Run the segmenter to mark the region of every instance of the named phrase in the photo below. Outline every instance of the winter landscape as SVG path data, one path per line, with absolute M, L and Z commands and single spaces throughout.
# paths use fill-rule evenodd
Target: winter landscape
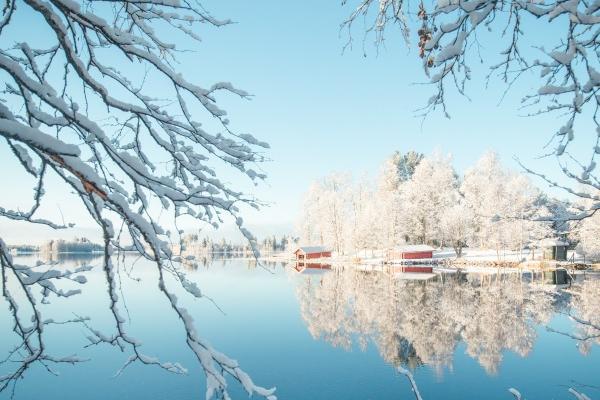
M 596 166 L 600 151 L 600 2 L 577 0 L 437 0 L 415 3 L 398 0 L 360 0 L 287 2 L 227 0 L 3 0 L 0 15 L 0 313 L 0 399 L 284 399 L 600 399 L 600 178 Z

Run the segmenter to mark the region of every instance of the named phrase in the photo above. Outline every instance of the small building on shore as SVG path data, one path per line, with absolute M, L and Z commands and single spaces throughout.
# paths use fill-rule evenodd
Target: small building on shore
M 567 261 L 567 251 L 570 243 L 558 238 L 548 238 L 540 241 L 539 246 L 543 252 L 543 260 Z
M 329 258 L 332 254 L 331 250 L 327 249 L 326 247 L 320 246 L 303 246 L 296 249 L 294 253 L 296 260 L 301 261 L 309 259 Z
M 429 259 L 433 258 L 433 254 L 434 248 L 430 246 L 426 245 L 409 245 L 398 247 L 393 249 L 388 252 L 388 259 Z

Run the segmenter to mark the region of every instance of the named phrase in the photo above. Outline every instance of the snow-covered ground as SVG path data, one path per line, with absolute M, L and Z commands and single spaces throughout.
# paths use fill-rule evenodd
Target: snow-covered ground
M 461 258 L 457 258 L 452 248 L 434 249 L 433 258 L 412 260 L 400 259 L 386 259 L 384 250 L 362 250 L 354 254 L 338 255 L 334 252 L 331 258 L 314 259 L 308 260 L 309 263 L 350 264 L 358 266 L 363 269 L 376 269 L 385 264 L 426 264 L 430 263 L 436 266 L 436 272 L 455 271 L 459 265 L 461 270 L 476 272 L 489 271 L 490 266 L 500 266 L 505 269 L 513 268 L 517 271 L 537 267 L 542 260 L 542 251 L 538 249 L 534 251 L 527 249 L 520 251 L 471 248 L 465 248 Z M 269 256 L 267 260 L 278 261 L 295 261 L 294 255 L 290 253 L 281 253 L 276 255 Z M 583 263 L 585 259 L 573 251 L 568 251 L 568 262 Z
M 497 251 L 494 249 L 468 248 L 464 248 L 460 259 L 466 262 L 471 260 L 475 262 L 483 261 L 496 262 L 515 262 L 542 261 L 542 252 L 539 248 L 534 251 L 527 249 L 517 251 L 505 249 Z M 383 251 L 379 250 L 360 251 L 356 254 L 356 258 L 360 258 L 361 261 L 369 263 L 384 261 Z M 452 260 L 457 258 L 453 248 L 442 248 L 433 250 L 433 260 L 438 261 L 442 259 L 447 259 Z M 567 259 L 577 262 L 583 262 L 585 258 L 573 251 L 568 251 Z M 334 253 L 333 259 L 337 259 Z M 419 261 L 425 261 L 421 258 Z

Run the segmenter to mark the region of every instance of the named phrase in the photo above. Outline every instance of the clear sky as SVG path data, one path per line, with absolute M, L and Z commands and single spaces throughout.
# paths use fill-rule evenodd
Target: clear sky
M 377 50 L 367 41 L 365 57 L 362 45 L 362 26 L 356 25 L 354 48 L 341 52 L 348 36 L 338 28 L 350 11 L 350 7 L 341 7 L 339 1 L 308 0 L 296 2 L 269 0 L 254 2 L 243 0 L 220 1 L 212 0 L 203 3 L 217 18 L 231 18 L 237 24 L 201 32 L 202 43 L 178 43 L 179 47 L 195 49 L 195 53 L 182 53 L 178 68 L 194 82 L 207 86 L 217 81 L 228 81 L 254 95 L 250 102 L 223 96 L 221 105 L 229 111 L 233 128 L 250 133 L 272 145 L 267 155 L 272 160 L 262 166 L 269 178 L 252 191 L 257 197 L 272 204 L 258 212 L 246 212 L 245 218 L 260 234 L 271 228 L 279 232 L 285 227 L 292 227 L 299 212 L 303 194 L 312 181 L 333 171 L 350 171 L 357 177 L 364 173 L 375 176 L 385 158 L 395 151 L 415 150 L 428 154 L 435 150 L 453 154 L 455 167 L 461 173 L 487 150 L 496 150 L 508 167 L 518 168 L 512 157 L 518 157 L 527 164 L 554 177 L 559 177 L 555 159 L 535 160 L 543 152 L 542 147 L 560 124 L 555 115 L 530 118 L 520 117 L 519 101 L 523 94 L 537 90 L 539 80 L 526 75 L 499 105 L 504 85 L 496 79 L 486 88 L 484 76 L 487 72 L 476 57 L 472 58 L 473 78 L 467 88 L 470 100 L 452 93 L 448 97 L 451 120 L 436 112 L 423 121 L 414 111 L 425 104 L 432 93 L 432 87 L 417 84 L 426 82 L 415 47 L 407 49 L 397 29 L 390 29 L 386 46 Z M 1 196 L 7 203 L 18 204 L 31 192 L 9 169 L 3 167 L 0 173 L 10 189 Z M 500 48 L 497 43 L 498 31 L 482 37 L 484 65 L 495 63 Z M 62 203 L 62 213 L 81 213 L 67 196 L 58 193 L 50 201 L 52 209 Z M 0 222 L 0 235 L 29 240 L 15 226 Z M 19 27 L 24 36 L 39 34 L 34 25 Z M 595 133 L 590 126 L 580 125 L 581 134 L 591 138 Z M 529 36 L 534 39 L 542 37 L 550 31 L 533 30 Z M 3 147 L 0 151 L 0 161 L 9 156 Z M 88 222 L 81 222 L 81 229 L 92 230 Z M 231 182 L 236 185 L 241 177 L 232 175 Z M 410 40 L 416 42 L 414 31 Z

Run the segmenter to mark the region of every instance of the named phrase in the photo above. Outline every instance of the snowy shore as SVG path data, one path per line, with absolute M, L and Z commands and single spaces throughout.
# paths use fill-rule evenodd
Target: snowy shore
M 355 255 L 339 255 L 333 254 L 332 257 L 312 259 L 306 261 L 306 263 L 317 264 L 369 266 L 371 267 L 380 266 L 425 265 L 433 266 L 435 271 L 454 271 L 459 270 L 467 272 L 480 272 L 495 269 L 522 271 L 527 270 L 537 270 L 561 267 L 567 267 L 571 269 L 577 269 L 585 267 L 600 270 L 600 265 L 587 262 L 584 258 L 573 252 L 569 252 L 567 261 L 542 260 L 540 252 L 534 254 L 528 250 L 518 251 L 503 250 L 499 251 L 484 249 L 464 249 L 462 257 L 457 258 L 453 250 L 444 248 L 434 251 L 433 258 L 419 259 L 388 259 L 383 256 L 383 252 L 379 250 L 362 251 Z M 263 260 L 273 262 L 296 262 L 294 255 L 289 253 L 281 253 L 261 258 Z

